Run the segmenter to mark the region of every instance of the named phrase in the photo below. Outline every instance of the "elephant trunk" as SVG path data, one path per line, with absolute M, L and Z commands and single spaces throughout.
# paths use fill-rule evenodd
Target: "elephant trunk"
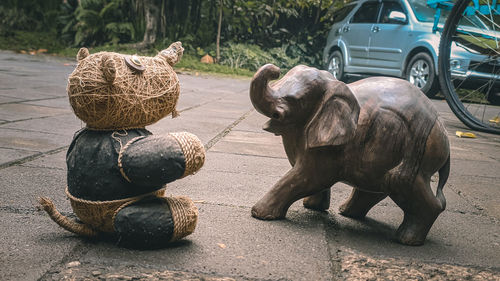
M 280 115 L 276 111 L 276 102 L 278 97 L 275 95 L 274 91 L 268 84 L 269 80 L 274 80 L 278 78 L 280 74 L 280 69 L 276 66 L 272 64 L 266 64 L 259 69 L 255 74 L 252 79 L 250 87 L 250 98 L 253 105 L 257 111 L 268 117 L 272 118 L 276 118 Z

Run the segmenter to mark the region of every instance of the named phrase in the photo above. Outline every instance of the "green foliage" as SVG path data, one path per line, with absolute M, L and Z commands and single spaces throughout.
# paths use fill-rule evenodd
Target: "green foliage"
M 221 50 L 221 59 L 220 64 L 229 66 L 232 68 L 243 68 L 251 70 L 256 70 L 262 65 L 266 63 L 270 63 L 274 62 L 273 57 L 266 52 L 262 51 L 262 49 L 255 45 L 238 44 L 228 43 Z
M 0 4 L 0 31 L 5 32 L 8 30 L 39 31 L 49 32 L 56 27 L 53 18 L 57 16 L 59 12 L 58 7 L 61 1 L 59 0 L 46 0 L 42 1 L 36 0 L 2 0 Z
M 254 70 L 265 63 L 273 63 L 285 70 L 297 64 L 304 64 L 321 67 L 321 57 L 327 35 L 332 24 L 331 15 L 334 9 L 344 5 L 344 1 L 326 0 L 300 0 L 294 1 L 280 0 L 138 0 L 2 0 L 0 4 L 0 36 L 20 38 L 16 30 L 30 30 L 57 33 L 58 39 L 53 39 L 75 47 L 84 46 L 129 46 L 133 53 L 138 45 L 124 45 L 124 43 L 133 43 L 143 40 L 146 25 L 145 16 L 146 7 L 154 6 L 159 15 L 158 22 L 157 39 L 152 49 L 161 50 L 175 41 L 182 41 L 186 54 L 199 58 L 208 53 L 215 58 L 215 45 L 220 7 L 222 7 L 221 52 L 221 64 L 232 69 L 243 68 Z M 2 42 L 7 42 L 10 38 L 3 38 Z
M 123 0 L 81 0 L 79 3 L 73 0 L 63 4 L 61 9 L 67 12 L 59 18 L 62 27 L 61 32 L 61 38 L 67 42 L 75 46 L 92 46 L 101 45 L 107 43 L 114 43 L 112 44 L 124 43 L 136 40 L 136 29 L 128 14 L 124 12 L 131 8 L 131 1 Z
M 272 63 L 283 69 L 284 71 L 288 70 L 299 63 L 299 58 L 291 58 L 286 53 L 288 46 L 286 45 L 279 47 L 270 49 L 267 51 L 262 50 L 258 45 L 226 43 L 221 50 L 221 59 L 220 64 L 228 66 L 232 68 L 242 68 L 254 71 L 258 69 L 261 66 L 267 63 Z
M 57 39 L 57 34 L 54 32 L 34 32 L 14 30 L 10 32 L 9 36 L 0 36 L 0 49 L 6 49 L 18 51 L 24 50 L 25 51 L 43 49 L 47 49 L 51 53 L 60 52 L 64 47 Z
M 247 69 L 239 68 L 232 68 L 226 65 L 212 64 L 201 63 L 198 57 L 187 54 L 188 55 L 184 55 L 180 62 L 174 67 L 181 70 L 192 71 L 199 71 L 207 73 L 217 73 L 231 75 L 235 75 L 246 76 L 250 77 L 253 76 L 254 72 Z

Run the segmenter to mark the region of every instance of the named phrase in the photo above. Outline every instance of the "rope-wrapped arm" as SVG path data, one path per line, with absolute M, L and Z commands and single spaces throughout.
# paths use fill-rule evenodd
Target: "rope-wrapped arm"
M 203 145 L 199 139 L 192 134 L 186 133 L 174 133 L 166 135 L 153 135 L 134 138 L 124 145 L 119 154 L 118 163 L 122 176 L 128 181 L 140 186 L 160 186 L 193 173 L 200 169 L 204 162 L 205 156 Z

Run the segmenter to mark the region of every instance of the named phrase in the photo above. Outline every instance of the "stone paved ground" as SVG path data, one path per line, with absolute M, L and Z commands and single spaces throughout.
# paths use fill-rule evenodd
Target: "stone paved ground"
M 429 234 L 426 244 L 420 248 L 403 246 L 393 242 L 393 234 L 402 219 L 402 212 L 391 200 L 385 200 L 371 210 L 366 220 L 352 220 L 338 215 L 337 209 L 350 193 L 350 188 L 342 184 L 335 185 L 332 192 L 332 206 L 329 211 L 320 213 L 304 209 L 299 201 L 293 205 L 285 220 L 268 222 L 256 220 L 250 216 L 250 208 L 289 168 L 280 139 L 260 129 L 266 118 L 254 111 L 248 97 L 249 80 L 204 76 L 180 75 L 182 91 L 178 108 L 182 115 L 176 119 L 166 118 L 148 128 L 155 134 L 183 130 L 197 134 L 208 149 L 206 164 L 198 174 L 169 184 L 167 194 L 189 196 L 195 200 L 200 212 L 199 223 L 194 234 L 168 248 L 154 251 L 142 251 L 120 248 L 111 241 L 95 241 L 82 239 L 59 228 L 37 207 L 36 198 L 41 195 L 51 197 L 62 213 L 71 214 L 71 208 L 63 193 L 66 183 L 65 154 L 74 132 L 84 125 L 72 113 L 65 91 L 67 75 L 74 69 L 74 62 L 43 56 L 29 56 L 0 51 L 0 230 L 0 280 L 310 280 L 500 280 L 500 136 L 478 133 L 478 139 L 461 139 L 454 136 L 455 130 L 466 130 L 450 111 L 443 100 L 433 100 L 449 131 L 452 153 L 452 169 L 450 179 L 444 190 L 448 208 L 438 219 Z

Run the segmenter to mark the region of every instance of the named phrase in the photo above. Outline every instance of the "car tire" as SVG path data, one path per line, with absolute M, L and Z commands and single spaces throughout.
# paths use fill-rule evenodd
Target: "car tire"
M 344 64 L 342 54 L 341 52 L 337 50 L 332 53 L 328 61 L 327 68 L 326 66 L 327 71 L 331 73 L 336 79 L 340 81 L 343 80 L 344 76 Z
M 435 96 L 439 90 L 439 84 L 434 66 L 433 61 L 430 55 L 424 51 L 413 56 L 409 62 L 406 68 L 406 80 L 418 87 L 427 97 L 431 98 Z

